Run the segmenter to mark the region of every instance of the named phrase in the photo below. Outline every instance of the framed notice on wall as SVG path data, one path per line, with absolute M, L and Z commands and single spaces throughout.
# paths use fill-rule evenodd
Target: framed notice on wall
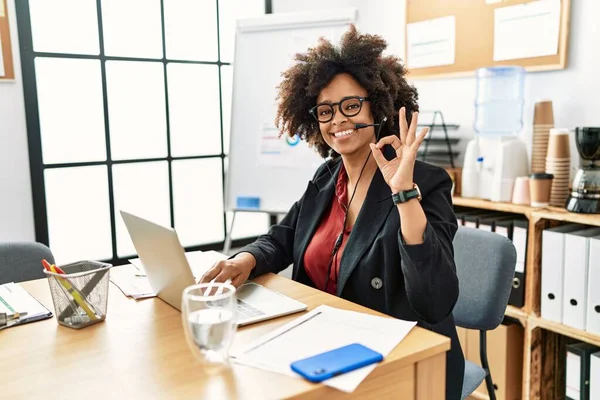
M 14 67 L 12 53 L 12 48 L 8 17 L 8 12 L 6 0 L 0 0 L 0 82 L 7 80 L 14 80 Z

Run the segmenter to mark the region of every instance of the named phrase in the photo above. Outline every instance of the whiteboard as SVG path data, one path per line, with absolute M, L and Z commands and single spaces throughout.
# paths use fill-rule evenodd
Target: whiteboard
M 274 213 L 285 213 L 302 195 L 317 168 L 324 160 L 304 142 L 284 136 L 278 138 L 279 133 L 274 124 L 277 107 L 276 103 L 277 87 L 282 79 L 281 74 L 293 64 L 293 56 L 317 45 L 319 37 L 323 37 L 337 44 L 357 15 L 356 9 L 338 9 L 334 11 L 272 14 L 257 18 L 238 20 L 237 25 L 234 61 L 230 148 L 225 190 L 225 211 L 236 211 L 237 197 L 258 197 L 260 201 L 259 211 Z

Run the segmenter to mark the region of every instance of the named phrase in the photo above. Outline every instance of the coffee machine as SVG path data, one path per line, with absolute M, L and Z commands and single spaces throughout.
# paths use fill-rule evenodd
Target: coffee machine
M 566 206 L 568 211 L 580 213 L 600 213 L 600 163 L 595 163 L 600 161 L 600 127 L 580 127 L 575 129 L 575 136 L 576 146 L 582 160 L 580 167 L 576 174 L 572 187 L 571 193 L 567 201 Z

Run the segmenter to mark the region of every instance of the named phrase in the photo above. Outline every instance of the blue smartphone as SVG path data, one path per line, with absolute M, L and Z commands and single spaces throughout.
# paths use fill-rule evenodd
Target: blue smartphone
M 354 343 L 307 358 L 291 363 L 291 369 L 295 372 L 312 382 L 319 382 L 333 377 L 383 360 L 383 355 L 358 343 Z

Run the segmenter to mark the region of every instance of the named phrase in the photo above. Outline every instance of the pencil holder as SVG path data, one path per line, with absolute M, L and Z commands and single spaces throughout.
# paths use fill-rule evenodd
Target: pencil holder
M 44 270 L 48 280 L 58 324 L 78 329 L 103 321 L 106 317 L 110 269 L 112 265 L 95 261 L 81 261 L 59 267 L 65 274 Z

